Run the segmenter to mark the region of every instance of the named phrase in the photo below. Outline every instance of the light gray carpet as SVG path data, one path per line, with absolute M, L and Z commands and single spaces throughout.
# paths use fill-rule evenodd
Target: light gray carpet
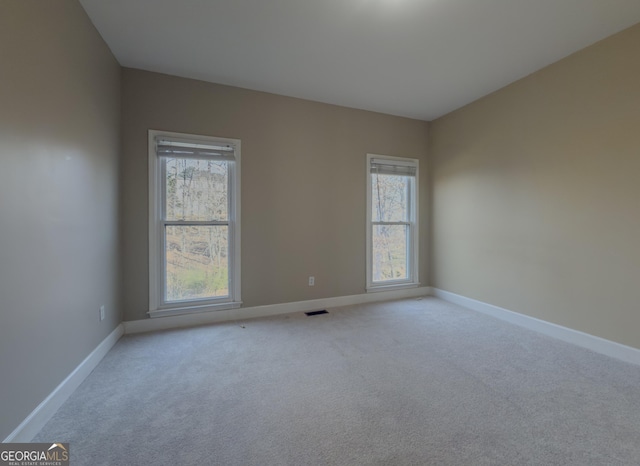
M 346 307 L 323 316 L 307 317 L 303 314 L 244 321 L 245 329 L 236 323 L 123 337 L 33 441 L 70 442 L 72 465 L 531 465 L 640 465 L 640 368 L 593 353 L 432 298 Z

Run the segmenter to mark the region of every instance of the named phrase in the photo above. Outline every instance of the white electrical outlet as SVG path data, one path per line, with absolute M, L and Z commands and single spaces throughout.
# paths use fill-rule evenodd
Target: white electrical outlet
M 315 284 L 315 278 L 314 276 L 310 276 L 309 279 L 309 286 L 314 286 Z
M 101 307 L 100 305 L 99 311 L 100 317 L 100 321 L 104 320 L 105 316 L 105 307 L 103 304 Z

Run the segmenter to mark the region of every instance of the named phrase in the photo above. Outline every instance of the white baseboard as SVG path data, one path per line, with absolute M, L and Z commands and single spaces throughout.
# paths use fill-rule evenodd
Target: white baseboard
M 201 325 L 261 317 L 331 308 L 364 303 L 416 297 L 430 295 L 431 287 L 415 287 L 381 292 L 328 298 L 278 304 L 217 311 L 204 313 L 162 317 L 123 322 L 125 333 L 130 334 Z
M 133 321 L 126 321 L 118 326 L 61 382 L 3 442 L 30 442 L 59 408 L 92 371 L 124 333 L 129 334 L 239 320 L 352 305 L 373 302 L 409 298 L 430 295 L 464 307 L 558 339 L 629 363 L 640 365 L 640 350 L 608 340 L 479 301 L 439 289 L 427 287 L 414 288 L 295 302 L 244 308 L 198 314 L 191 314 Z
M 592 335 L 512 311 L 439 289 L 433 288 L 432 295 L 436 297 L 472 310 L 480 312 L 514 324 L 543 334 L 593 351 L 629 363 L 640 365 L 640 350 Z
M 115 344 L 124 333 L 124 327 L 120 324 L 51 392 L 29 415 L 3 442 L 7 443 L 11 442 L 26 443 L 30 442 L 60 407 L 92 371 Z

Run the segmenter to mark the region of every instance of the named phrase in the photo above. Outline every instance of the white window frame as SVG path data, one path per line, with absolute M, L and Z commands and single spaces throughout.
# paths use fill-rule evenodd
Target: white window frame
M 417 159 L 374 154 L 367 154 L 366 161 L 366 177 L 367 183 L 366 198 L 366 292 L 375 292 L 405 288 L 419 287 L 419 240 L 418 217 L 419 207 L 418 203 L 419 179 L 419 160 Z M 373 282 L 373 247 L 372 240 L 374 224 L 379 222 L 372 222 L 372 199 L 373 187 L 371 171 L 371 164 L 373 159 L 380 159 L 401 165 L 411 164 L 416 166 L 416 174 L 410 186 L 409 207 L 409 222 L 391 222 L 408 225 L 410 238 L 407 245 L 408 249 L 407 254 L 409 264 L 408 269 L 409 275 L 408 279 Z
M 149 202 L 149 317 L 158 317 L 238 308 L 242 305 L 241 294 L 241 263 L 240 206 L 241 140 L 154 130 L 148 130 Z M 197 143 L 217 145 L 232 145 L 234 149 L 235 161 L 229 164 L 229 270 L 230 284 L 228 297 L 170 302 L 164 302 L 164 275 L 164 223 L 162 218 L 163 186 L 161 162 L 156 152 L 156 140 L 159 136 Z

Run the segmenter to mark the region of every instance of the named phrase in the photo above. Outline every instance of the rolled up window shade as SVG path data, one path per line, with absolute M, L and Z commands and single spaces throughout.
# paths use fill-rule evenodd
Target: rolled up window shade
M 370 172 L 373 174 L 398 175 L 415 177 L 417 168 L 414 162 L 397 161 L 386 159 L 378 159 L 372 158 L 370 164 Z
M 155 139 L 156 145 L 156 152 L 159 157 L 194 158 L 235 161 L 235 149 L 233 145 L 225 144 L 217 144 L 214 142 L 205 142 L 183 141 L 179 139 L 173 139 L 165 137 L 159 137 Z

